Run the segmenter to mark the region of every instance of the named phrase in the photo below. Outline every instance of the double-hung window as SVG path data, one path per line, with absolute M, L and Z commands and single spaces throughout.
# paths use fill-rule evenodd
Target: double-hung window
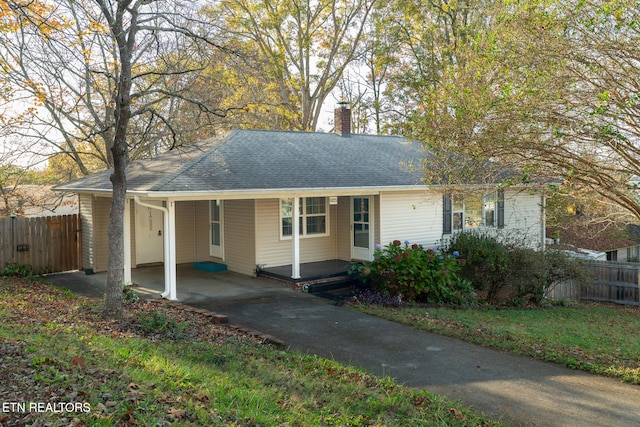
M 328 234 L 328 199 L 325 197 L 307 197 L 299 199 L 300 210 L 299 211 L 299 228 L 301 236 L 319 236 Z M 285 238 L 293 236 L 293 199 L 281 199 L 281 207 L 280 211 L 281 223 L 281 236 Z
M 481 227 L 495 227 L 500 228 L 504 227 L 504 192 L 500 190 L 496 192 L 491 192 L 486 194 L 474 193 L 457 196 L 449 194 L 444 194 L 443 227 L 443 233 L 446 234 L 467 229 L 473 229 Z

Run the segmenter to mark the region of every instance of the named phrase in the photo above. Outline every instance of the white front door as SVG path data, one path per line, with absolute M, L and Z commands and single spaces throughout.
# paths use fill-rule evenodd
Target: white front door
M 352 259 L 359 260 L 371 260 L 373 256 L 374 241 L 373 226 L 373 197 L 352 197 L 351 202 L 351 223 L 352 237 L 351 241 L 352 245 Z
M 164 233 L 163 212 L 158 209 L 154 209 L 138 205 L 135 205 L 135 228 L 136 264 L 158 263 L 163 261 L 164 239 Z M 162 206 L 162 202 L 156 201 L 146 201 L 146 203 L 155 205 Z
M 219 258 L 223 258 L 223 229 L 224 231 L 223 222 L 223 202 L 219 200 L 210 200 L 210 255 Z

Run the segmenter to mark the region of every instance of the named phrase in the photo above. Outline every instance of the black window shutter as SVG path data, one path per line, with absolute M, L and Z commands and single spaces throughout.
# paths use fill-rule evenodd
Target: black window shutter
M 500 228 L 504 228 L 505 224 L 504 211 L 504 190 L 498 190 L 497 195 L 497 227 Z
M 452 201 L 451 194 L 444 194 L 443 199 L 443 234 L 452 234 Z

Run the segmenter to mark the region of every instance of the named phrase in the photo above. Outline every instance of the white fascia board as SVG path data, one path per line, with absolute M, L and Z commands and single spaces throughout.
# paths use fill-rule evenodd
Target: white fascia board
M 377 195 L 382 192 L 395 191 L 423 191 L 428 190 L 428 187 L 421 185 L 413 186 L 381 187 L 326 188 L 300 188 L 256 190 L 203 191 L 181 192 L 156 192 L 152 191 L 146 192 L 128 192 L 127 195 L 135 195 L 146 198 L 161 198 L 159 199 L 172 198 L 175 200 L 205 200 L 218 199 L 222 200 L 243 199 L 268 199 L 290 197 L 293 195 L 316 196 L 340 196 L 363 195 Z
M 420 192 L 450 188 L 450 186 L 416 184 L 416 185 L 360 187 L 323 187 L 267 189 L 232 190 L 210 191 L 182 191 L 178 192 L 164 191 L 128 190 L 126 196 L 131 197 L 136 196 L 147 199 L 166 199 L 171 198 L 175 200 L 208 200 L 217 199 L 221 200 L 246 199 L 266 199 L 290 197 L 296 195 L 327 197 L 332 196 L 377 195 L 384 192 L 400 192 L 413 191 Z M 83 193 L 109 197 L 113 194 L 111 189 L 67 189 L 62 187 L 55 190 L 62 192 Z M 463 185 L 459 187 L 470 189 L 491 188 L 495 186 L 484 184 L 473 184 L 471 185 Z M 520 184 L 512 186 L 512 188 L 530 188 L 536 186 L 531 184 Z
M 71 188 L 59 187 L 57 188 L 52 188 L 52 191 L 60 192 L 65 193 L 86 194 L 95 195 L 104 195 L 110 197 L 112 193 L 112 189 L 101 189 L 83 188 L 77 189 Z

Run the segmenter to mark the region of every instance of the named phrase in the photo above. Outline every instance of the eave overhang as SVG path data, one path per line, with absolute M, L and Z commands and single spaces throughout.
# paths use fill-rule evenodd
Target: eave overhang
M 196 191 L 165 191 L 127 190 L 127 197 L 133 198 L 135 196 L 146 199 L 197 200 L 225 200 L 286 198 L 294 196 L 317 196 L 321 197 L 363 195 L 376 195 L 387 192 L 414 192 L 427 191 L 435 189 L 451 189 L 450 185 L 437 185 L 416 184 L 412 185 L 388 186 L 356 187 L 319 187 L 297 188 L 257 189 L 218 190 Z M 106 197 L 111 197 L 112 189 L 76 188 L 66 188 L 62 185 L 55 188 L 55 191 L 64 192 L 71 192 L 81 194 L 89 194 Z M 468 184 L 455 187 L 467 190 L 474 190 L 496 188 L 496 184 Z M 517 184 L 507 188 L 533 188 L 540 187 L 540 184 Z

